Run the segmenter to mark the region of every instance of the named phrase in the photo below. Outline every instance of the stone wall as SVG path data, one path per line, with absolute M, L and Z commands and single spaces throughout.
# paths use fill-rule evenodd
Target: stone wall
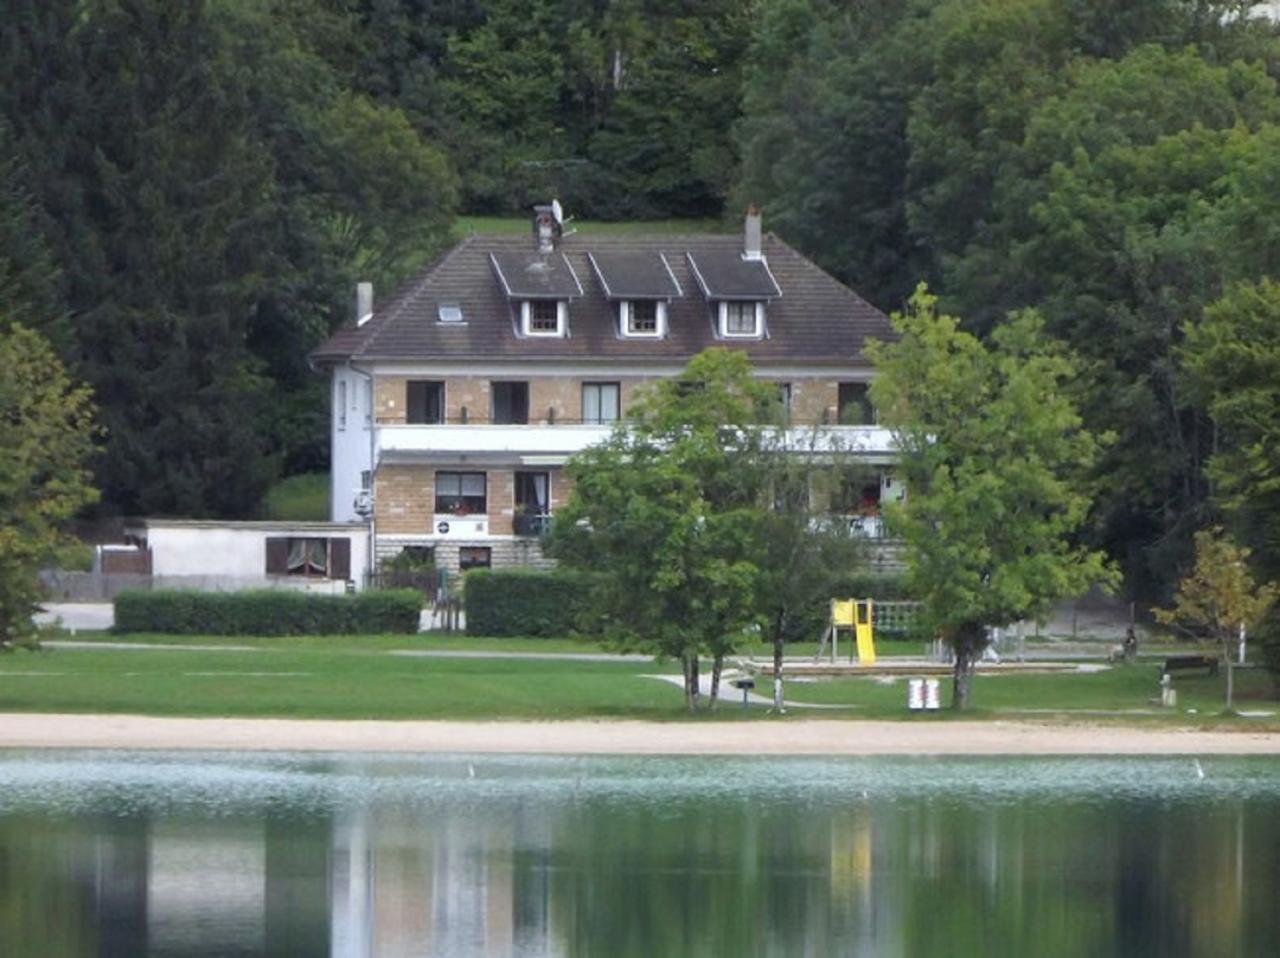
M 513 535 L 514 497 L 514 470 L 507 468 L 488 470 L 486 488 L 489 531 L 491 535 Z
M 384 465 L 377 471 L 375 494 L 375 519 L 379 533 L 391 534 L 423 532 L 430 529 L 434 513 L 434 468 L 408 465 Z

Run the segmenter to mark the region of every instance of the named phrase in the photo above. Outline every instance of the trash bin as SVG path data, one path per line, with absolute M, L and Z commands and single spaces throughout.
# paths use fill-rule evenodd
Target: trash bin
M 920 678 L 910 678 L 907 683 L 908 693 L 908 708 L 913 711 L 918 711 L 924 709 L 924 679 Z
M 926 710 L 938 710 L 940 707 L 940 683 L 938 679 L 927 679 L 924 683 L 924 706 Z

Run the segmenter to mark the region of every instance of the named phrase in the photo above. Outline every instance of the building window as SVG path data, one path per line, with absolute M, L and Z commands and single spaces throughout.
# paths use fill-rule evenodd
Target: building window
M 621 303 L 624 320 L 624 331 L 627 336 L 654 337 L 662 335 L 665 317 L 666 304 L 656 300 L 633 300 Z
M 491 568 L 491 549 L 487 547 L 464 547 L 459 548 L 459 569 L 464 572 L 474 568 Z
M 346 428 L 347 420 L 347 384 L 345 380 L 338 380 L 337 385 L 336 405 L 337 407 L 337 428 L 341 430 Z
M 838 386 L 838 423 L 842 425 L 872 425 L 875 421 L 874 411 L 869 396 L 867 383 L 855 382 L 840 382 Z
M 491 421 L 496 424 L 528 424 L 529 395 L 528 383 L 519 381 L 496 381 L 491 384 L 492 406 Z
M 611 423 L 619 419 L 620 413 L 620 383 L 582 383 L 582 419 L 584 423 L 595 424 Z
M 268 575 L 280 575 L 338 579 L 350 578 L 350 540 L 346 538 L 294 537 L 269 537 L 265 543 L 265 570 Z
M 514 475 L 514 533 L 519 536 L 539 536 L 545 532 L 550 518 L 550 474 L 544 471 L 534 472 L 517 471 Z
M 409 381 L 407 385 L 407 399 L 406 422 L 410 424 L 439 424 L 444 422 L 444 383 L 439 381 Z
M 781 412 L 781 416 L 784 423 L 790 421 L 792 408 L 792 384 L 788 382 L 777 383 L 778 396 L 778 400 Z
M 435 514 L 468 515 L 483 514 L 487 513 L 486 492 L 486 475 L 482 472 L 437 472 L 435 476 Z
M 567 313 L 566 304 L 562 301 L 554 300 L 536 299 L 523 301 L 521 312 L 523 334 L 527 336 L 564 336 L 564 321 Z
M 760 304 L 753 301 L 726 301 L 721 303 L 721 330 L 723 335 L 729 337 L 758 337 L 760 333 Z

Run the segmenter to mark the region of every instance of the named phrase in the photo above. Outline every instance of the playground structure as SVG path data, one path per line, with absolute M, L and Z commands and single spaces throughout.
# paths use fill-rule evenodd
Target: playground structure
M 827 652 L 833 664 L 838 660 L 841 630 L 847 630 L 851 638 L 849 661 L 866 667 L 876 664 L 875 635 L 877 630 L 893 634 L 907 634 L 920 606 L 919 602 L 901 601 L 876 602 L 872 599 L 850 599 L 832 599 L 829 605 L 829 619 L 813 662 L 820 662 Z

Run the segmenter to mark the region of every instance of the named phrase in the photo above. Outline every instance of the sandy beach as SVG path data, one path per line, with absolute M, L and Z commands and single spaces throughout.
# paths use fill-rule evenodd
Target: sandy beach
M 870 755 L 1127 754 L 1280 754 L 1280 734 L 1186 729 L 1077 725 L 1068 726 L 998 721 L 913 722 L 853 721 L 656 723 L 635 721 L 572 721 L 558 722 L 352 721 L 149 717 L 145 716 L 0 713 L 0 748 L 96 748 L 109 749 L 423 752 L 456 753 Z

